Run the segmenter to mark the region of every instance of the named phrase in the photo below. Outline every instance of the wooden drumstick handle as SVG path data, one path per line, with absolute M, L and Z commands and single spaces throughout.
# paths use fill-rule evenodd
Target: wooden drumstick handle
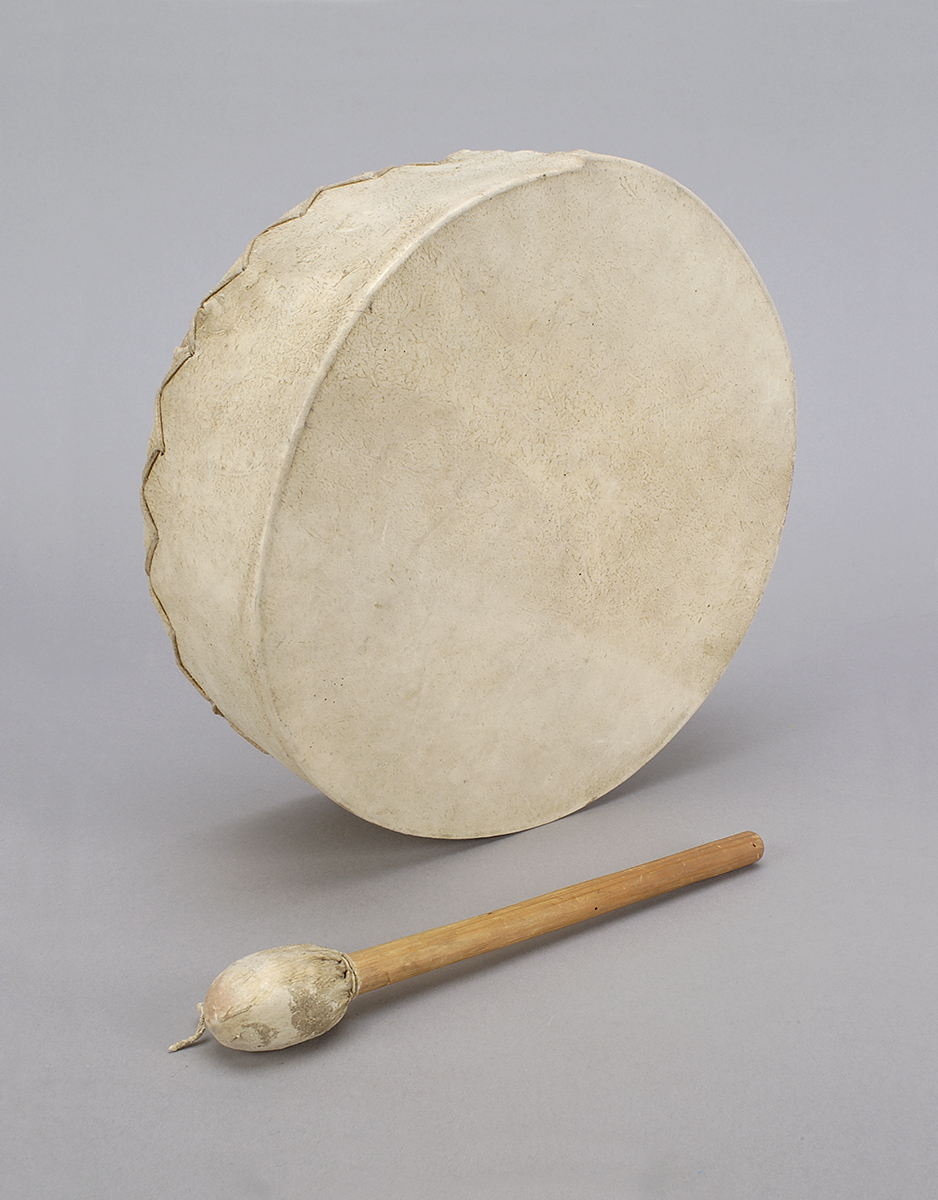
M 496 949 L 520 942 L 754 863 L 761 858 L 764 848 L 761 838 L 750 830 L 634 867 L 574 885 L 477 916 L 372 947 L 348 955 L 360 979 L 360 994 Z

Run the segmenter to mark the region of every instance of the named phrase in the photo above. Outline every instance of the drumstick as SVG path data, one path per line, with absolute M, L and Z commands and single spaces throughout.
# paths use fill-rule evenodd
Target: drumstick
M 637 866 L 571 886 L 477 916 L 349 954 L 308 944 L 280 947 L 247 956 L 232 964 L 214 980 L 200 1009 L 199 1027 L 194 1035 L 168 1048 L 173 1052 L 196 1042 L 207 1028 L 221 1044 L 246 1051 L 273 1050 L 296 1044 L 323 1034 L 343 1017 L 352 997 L 499 948 L 505 947 L 754 863 L 761 858 L 765 846 L 757 834 L 747 831 Z

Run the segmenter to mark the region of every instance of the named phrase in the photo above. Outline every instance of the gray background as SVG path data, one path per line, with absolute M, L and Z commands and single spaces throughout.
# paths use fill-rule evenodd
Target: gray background
M 10 1198 L 501 1198 L 930 1199 L 938 1194 L 936 807 L 936 111 L 938 8 L 931 2 L 565 3 L 525 0 L 183 3 L 25 0 L 7 7 L 3 43 L 3 550 L 3 1152 L 0 1188 Z M 654 761 L 610 797 L 558 823 L 508 838 L 455 844 L 411 839 L 361 823 L 239 739 L 180 676 L 144 584 L 137 491 L 157 386 L 198 302 L 259 230 L 321 185 L 394 163 L 438 158 L 460 148 L 588 149 L 642 160 L 677 178 L 711 205 L 746 246 L 774 297 L 790 340 L 800 387 L 800 447 L 790 519 L 765 601 L 736 659 L 697 716 Z M 312 940 L 349 951 L 750 827 L 768 844 L 759 867 L 617 916 L 362 998 L 329 1036 L 291 1052 L 241 1056 L 210 1042 L 168 1057 L 166 1044 L 189 1033 L 208 981 L 234 957 L 270 945 Z

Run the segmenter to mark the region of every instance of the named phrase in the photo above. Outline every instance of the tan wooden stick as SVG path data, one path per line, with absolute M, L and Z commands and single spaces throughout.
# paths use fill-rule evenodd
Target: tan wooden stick
M 319 1036 L 341 1020 L 353 996 L 543 934 L 756 862 L 764 852 L 761 838 L 753 832 L 744 832 L 660 859 L 565 888 L 491 912 L 349 954 L 308 944 L 273 948 L 236 961 L 215 979 L 200 1010 L 200 1023 L 195 1035 L 169 1048 L 176 1050 L 197 1042 L 207 1028 L 222 1045 L 249 1051 L 280 1049 Z
M 505 947 L 748 865 L 760 860 L 764 849 L 762 839 L 750 830 L 679 853 L 561 889 L 475 917 L 402 938 L 348 955 L 360 978 L 360 994 L 499 948 Z

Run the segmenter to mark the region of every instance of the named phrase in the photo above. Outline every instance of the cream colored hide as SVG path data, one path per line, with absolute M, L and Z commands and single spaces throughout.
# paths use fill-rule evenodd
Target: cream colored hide
M 734 238 L 706 206 L 672 179 L 634 162 L 589 153 L 461 152 L 439 163 L 399 167 L 322 190 L 259 236 L 201 307 L 162 387 L 143 491 L 151 587 L 186 674 L 238 731 L 354 814 L 394 830 L 431 837 L 480 838 L 536 826 L 577 810 L 632 775 L 680 729 L 718 680 L 753 617 L 774 559 L 788 500 L 794 447 L 794 388 L 785 337 L 764 286 Z

